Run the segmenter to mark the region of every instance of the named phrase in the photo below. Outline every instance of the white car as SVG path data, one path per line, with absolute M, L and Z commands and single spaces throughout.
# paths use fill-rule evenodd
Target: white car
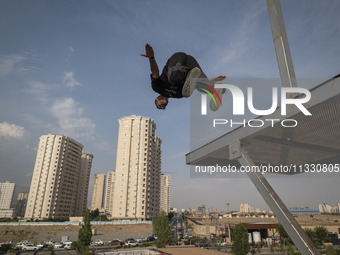
M 41 249 L 41 248 L 35 245 L 31 244 L 26 244 L 22 246 L 22 250 L 25 251 L 36 251 L 40 249 Z
M 138 246 L 138 243 L 134 241 L 130 240 L 128 241 L 123 245 L 128 246 L 130 245 L 131 246 Z
M 35 245 L 41 249 L 47 246 L 46 244 L 41 242 L 42 243 L 35 243 Z
M 21 249 L 25 244 L 31 244 L 27 241 L 24 241 L 16 243 L 15 247 L 13 248 L 17 249 Z
M 64 244 L 62 243 L 57 242 L 55 243 L 54 244 L 54 248 L 63 248 L 64 246 Z
M 63 248 L 66 250 L 71 250 L 71 243 L 66 243 L 68 244 L 65 244 Z
M 95 246 L 99 246 L 104 245 L 104 242 L 102 240 L 98 239 L 96 240 L 92 242 L 91 241 L 91 245 Z

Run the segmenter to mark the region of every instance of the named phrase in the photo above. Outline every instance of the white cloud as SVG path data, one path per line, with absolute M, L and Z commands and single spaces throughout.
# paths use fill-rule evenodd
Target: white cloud
M 63 80 L 65 85 L 68 87 L 73 88 L 77 86 L 81 86 L 81 85 L 74 77 L 74 72 L 65 72 Z
M 28 88 L 23 90 L 25 92 L 36 97 L 37 99 L 38 100 L 44 104 L 47 104 L 50 100 L 49 93 L 47 92 L 53 88 L 41 82 L 36 81 L 32 81 L 28 83 Z
M 0 122 L 0 136 L 4 137 L 5 138 L 13 138 L 19 140 L 25 140 L 28 134 L 28 133 L 25 129 L 25 128 L 14 124 L 10 124 L 6 122 L 2 122 L 1 124 Z
M 14 55 L 4 55 L 1 57 L 0 66 L 0 75 L 3 76 L 7 75 L 15 70 L 19 64 L 23 62 L 26 58 L 24 56 L 18 55 L 12 54 Z
M 92 139 L 95 133 L 95 125 L 92 120 L 87 118 L 83 117 L 83 108 L 80 107 L 78 102 L 76 102 L 72 97 L 65 97 L 67 98 L 57 99 L 51 104 L 50 111 L 53 116 L 58 119 L 59 126 L 58 130 L 54 131 L 74 138 L 80 138 L 80 137 Z
M 39 68 L 35 66 L 35 64 L 38 60 L 35 55 L 34 53 L 27 51 L 22 54 L 20 54 L 0 55 L 0 76 L 4 76 L 12 74 L 26 74 L 39 69 Z
M 71 46 L 69 46 L 69 50 L 70 52 L 74 52 L 74 48 Z

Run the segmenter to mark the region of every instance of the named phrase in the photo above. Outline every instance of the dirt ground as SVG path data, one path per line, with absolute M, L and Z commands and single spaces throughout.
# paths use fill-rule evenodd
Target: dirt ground
M 0 226 L 0 242 L 11 241 L 17 242 L 27 240 L 31 242 L 51 240 L 54 241 L 61 241 L 61 236 L 69 236 L 71 241 L 74 241 L 78 239 L 78 233 L 80 226 L 67 225 L 65 226 L 29 226 L 22 225 L 18 226 Z M 152 235 L 152 224 L 132 224 L 130 225 L 93 225 L 92 228 L 96 229 L 96 234 L 92 238 L 93 240 L 97 239 L 101 239 L 103 241 L 109 241 L 113 239 L 119 239 L 124 240 L 128 238 L 132 238 L 147 237 Z
M 293 215 L 301 226 L 336 226 L 340 225 L 340 215 L 331 215 L 311 214 L 295 214 Z M 227 218 L 219 219 L 217 221 L 217 225 L 223 225 L 228 223 L 254 223 L 258 222 L 269 223 L 278 223 L 278 222 L 277 218 L 272 218 L 250 217 L 233 217 L 228 220 Z M 203 224 L 212 225 L 216 225 L 216 221 L 214 218 L 213 220 L 209 219 L 202 219 L 204 220 L 200 220 Z
M 223 254 L 227 255 L 227 253 L 223 253 L 213 250 L 205 249 L 194 247 L 190 247 L 186 248 L 170 248 L 156 249 L 163 252 L 168 253 L 172 255 L 219 255 Z

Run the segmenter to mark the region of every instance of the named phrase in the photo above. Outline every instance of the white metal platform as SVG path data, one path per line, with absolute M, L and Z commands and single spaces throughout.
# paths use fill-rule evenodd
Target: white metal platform
M 330 79 L 310 90 L 311 94 L 311 99 L 305 107 L 311 112 L 312 116 L 306 116 L 294 108 L 290 115 L 285 116 L 281 116 L 279 107 L 271 116 L 262 116 L 258 118 L 263 120 L 268 119 L 295 119 L 298 123 L 297 127 L 291 128 L 283 127 L 279 122 L 271 128 L 271 122 L 263 121 L 268 125 L 260 129 L 251 127 L 240 127 L 222 136 L 191 152 L 186 155 L 186 163 L 190 165 L 215 165 L 213 164 L 241 166 L 236 158 L 232 159 L 227 159 L 226 155 L 229 155 L 229 149 L 240 141 L 242 148 L 249 154 L 256 165 L 264 164 L 281 165 L 299 164 L 340 163 L 340 74 L 335 77 Z

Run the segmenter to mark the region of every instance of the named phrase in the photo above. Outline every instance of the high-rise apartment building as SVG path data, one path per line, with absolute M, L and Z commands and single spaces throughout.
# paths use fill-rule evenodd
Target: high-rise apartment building
M 24 217 L 27 204 L 28 197 L 28 193 L 18 193 L 17 202 L 16 206 L 15 213 L 17 217 Z
M 254 212 L 254 207 L 253 207 L 248 204 L 240 204 L 240 212 L 243 212 L 250 213 Z
M 91 206 L 91 210 L 95 210 L 98 209 L 101 211 L 103 211 L 104 207 L 104 200 L 105 182 L 105 174 L 95 174 L 94 179 L 92 195 Z
M 113 200 L 114 196 L 113 196 L 115 181 L 115 172 L 113 171 L 109 171 L 107 174 L 106 190 L 105 199 L 105 212 L 111 216 L 112 216 L 113 210 L 114 210 L 113 205 Z
M 91 154 L 86 153 L 82 153 L 81 157 L 81 161 L 79 177 L 77 193 L 77 198 L 80 198 L 79 199 L 76 204 L 75 212 L 75 216 L 83 216 L 85 213 L 87 209 L 87 201 L 89 184 L 91 167 L 92 167 L 92 161 L 94 156 Z
M 89 179 L 93 156 L 82 152 L 83 146 L 76 141 L 68 137 L 61 135 L 48 134 L 41 136 L 38 148 L 28 199 L 25 215 L 25 218 L 53 218 L 77 216 L 83 216 L 87 207 L 87 199 Z
M 3 218 L 8 218 L 13 217 L 14 209 L 11 208 L 11 205 L 13 197 L 15 187 L 15 183 L 12 183 L 8 181 L 4 182 L 6 183 L 0 183 L 0 217 Z
M 113 206 L 112 217 L 115 219 L 129 219 L 146 220 L 151 219 L 159 212 L 160 204 L 160 180 L 161 158 L 161 139 L 155 135 L 156 124 L 151 118 L 133 115 L 119 119 L 119 129 L 116 166 L 115 177 Z
M 160 193 L 160 210 L 165 212 L 168 214 L 170 211 L 170 176 L 168 175 L 161 174 L 161 178 Z

